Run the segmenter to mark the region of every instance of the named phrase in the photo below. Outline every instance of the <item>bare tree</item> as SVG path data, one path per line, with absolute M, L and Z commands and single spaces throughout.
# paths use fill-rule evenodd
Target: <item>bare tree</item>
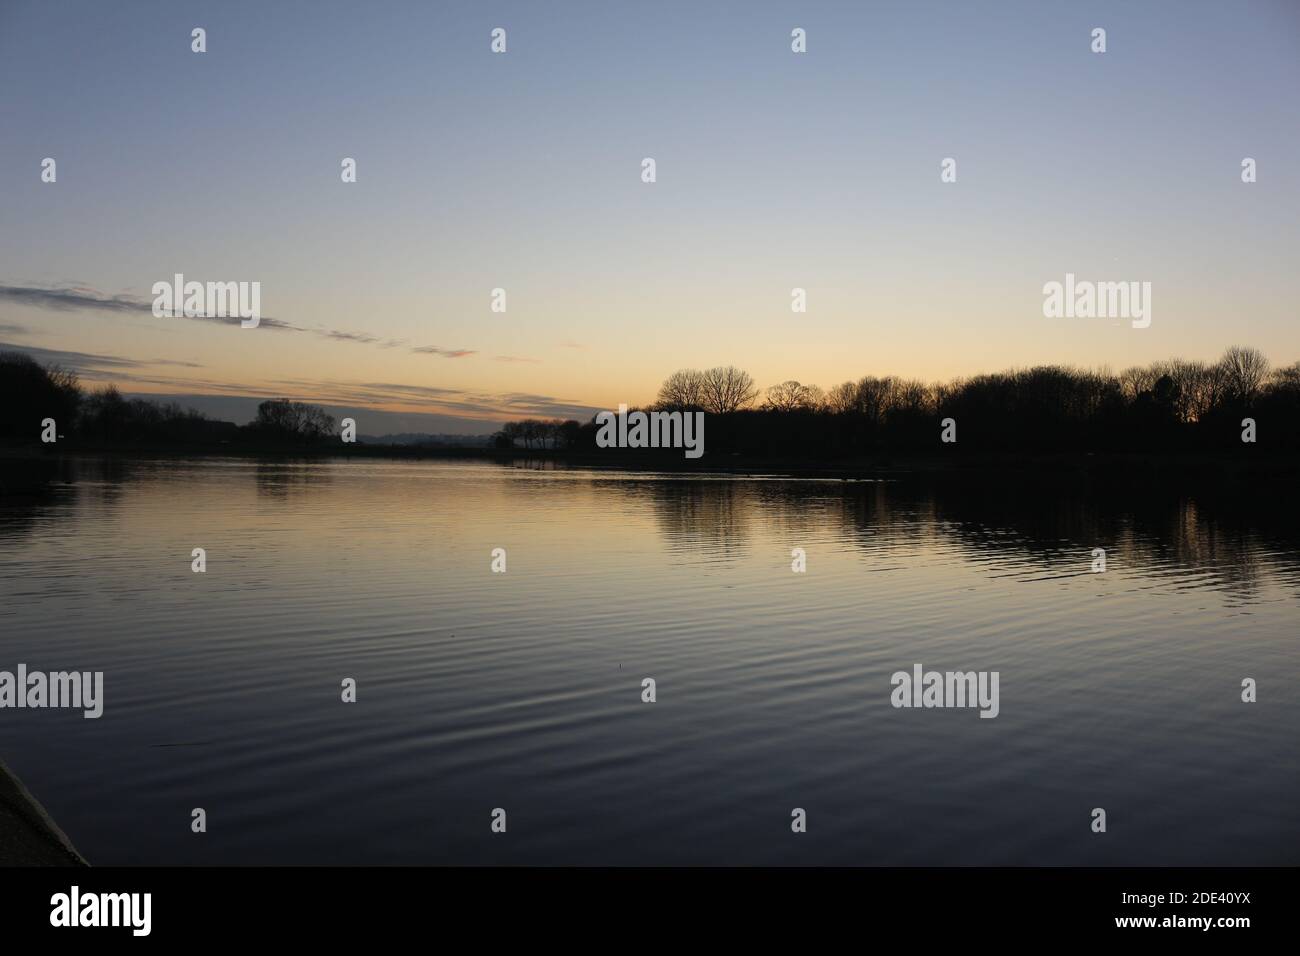
M 522 439 L 522 430 L 520 422 L 510 421 L 503 424 L 500 433 L 508 444 L 508 447 L 513 447 L 517 441 Z
M 1140 395 L 1151 391 L 1161 373 L 1155 365 L 1146 367 L 1132 367 L 1120 372 L 1119 381 L 1123 397 L 1127 401 L 1132 402 Z
M 1234 400 L 1243 404 L 1249 404 L 1258 397 L 1268 376 L 1269 364 L 1265 356 L 1256 349 L 1245 347 L 1234 346 L 1227 349 L 1219 363 L 1224 371 L 1228 395 Z
M 897 380 L 891 377 L 881 378 L 868 376 L 861 379 L 856 383 L 853 402 L 853 411 L 865 417 L 870 421 L 878 424 L 883 422 L 892 404 Z
M 256 419 L 254 424 L 265 432 L 279 437 L 298 440 L 317 441 L 324 439 L 334 431 L 336 421 L 319 406 L 291 401 L 285 398 L 264 401 L 258 406 Z
M 75 370 L 64 368 L 58 365 L 47 365 L 46 370 L 49 379 L 54 388 L 66 392 L 78 392 L 80 388 L 79 376 Z
M 769 387 L 766 393 L 765 407 L 770 410 L 781 411 L 811 410 L 817 408 L 821 403 L 824 397 L 820 389 L 813 385 L 804 385 L 795 380 L 788 381 Z
M 835 414 L 847 414 L 853 411 L 855 403 L 856 385 L 852 380 L 835 386 L 825 395 L 825 406 L 827 410 Z
M 1175 359 L 1165 364 L 1167 374 L 1175 385 L 1175 411 L 1177 419 L 1182 422 L 1196 422 L 1209 412 L 1217 398 L 1215 385 L 1219 376 L 1211 373 L 1210 369 L 1204 362 Z
M 932 411 L 934 402 L 934 390 L 924 382 L 916 380 L 900 380 L 896 385 L 892 411 L 899 411 L 914 414 Z
M 693 369 L 684 369 L 673 373 L 663 383 L 658 394 L 658 403 L 667 408 L 695 408 L 703 405 L 704 373 Z
M 1273 373 L 1270 380 L 1270 387 L 1275 390 L 1287 392 L 1300 392 L 1300 361 L 1289 366 L 1277 369 Z
M 531 450 L 535 443 L 540 450 L 549 447 L 553 449 L 576 442 L 576 431 L 580 425 L 575 421 L 566 421 L 558 418 L 547 420 L 530 419 L 505 422 L 497 434 L 500 440 L 499 447 L 513 447 L 518 442 L 523 442 L 525 448 Z
M 535 441 L 540 443 L 544 440 L 543 431 L 543 423 L 535 419 L 527 419 L 520 422 L 520 436 L 524 441 L 526 449 L 531 450 Z
M 752 403 L 759 393 L 750 374 L 733 366 L 710 368 L 703 373 L 702 394 L 702 403 L 706 411 L 716 414 L 723 414 L 736 411 Z

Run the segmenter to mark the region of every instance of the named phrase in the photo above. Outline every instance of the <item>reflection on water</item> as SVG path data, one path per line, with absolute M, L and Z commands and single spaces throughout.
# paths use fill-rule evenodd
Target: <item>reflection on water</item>
M 1265 864 L 1300 863 L 1298 767 L 1300 524 L 1281 494 L 1113 486 L 1039 487 L 1023 481 L 861 482 L 671 476 L 462 463 L 88 460 L 65 462 L 45 493 L 0 504 L 0 591 L 6 600 L 0 668 L 105 670 L 105 717 L 91 722 L 72 712 L 3 711 L 0 750 L 94 863 L 152 863 Z M 917 663 L 940 670 L 998 670 L 1002 713 L 989 721 L 968 710 L 893 710 L 889 674 Z M 210 834 L 189 833 L 190 809 L 208 810 Z M 1090 833 L 1091 808 L 1108 809 L 1109 833 Z M 1259 680 L 1259 703 L 1240 702 L 1241 678 Z M 508 810 L 508 834 L 489 833 L 492 808 Z M 791 808 L 808 810 L 808 833 L 790 833 Z M 339 702 L 342 678 L 358 680 L 357 704 Z M 508 573 L 490 573 L 490 550 L 507 549 Z M 641 678 L 657 678 L 658 702 L 641 703 Z M 190 573 L 192 548 L 207 549 L 207 574 Z M 1090 574 L 1093 548 L 1106 549 L 1107 573 Z M 791 573 L 791 549 L 805 549 L 808 572 Z

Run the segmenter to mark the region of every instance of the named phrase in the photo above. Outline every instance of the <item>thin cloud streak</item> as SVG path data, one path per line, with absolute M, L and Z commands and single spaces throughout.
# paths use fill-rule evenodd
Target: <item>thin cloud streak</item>
M 528 393 L 492 393 L 444 387 L 375 382 L 344 382 L 295 378 L 276 380 L 260 385 L 234 385 L 202 379 L 182 378 L 147 372 L 148 367 L 204 368 L 198 363 L 163 359 L 138 360 L 108 355 L 32 347 L 10 342 L 0 342 L 0 350 L 26 353 L 38 362 L 65 367 L 95 382 L 163 388 L 189 394 L 204 393 L 216 396 L 259 398 L 282 397 L 324 405 L 351 405 L 388 411 L 412 410 L 494 420 L 529 417 L 590 419 L 599 409 L 571 399 Z
M 429 386 L 416 386 L 393 383 L 365 383 L 290 379 L 270 383 L 272 387 L 295 390 L 304 395 L 309 395 L 312 402 L 330 404 L 354 404 L 367 407 L 388 408 L 395 406 L 410 409 L 497 419 L 531 417 L 590 419 L 599 409 L 574 400 L 555 396 L 518 393 L 498 394 Z
M 440 347 L 432 346 L 412 347 L 411 352 L 415 354 L 435 354 L 446 358 L 453 359 L 471 356 L 477 354 L 477 350 L 451 349 L 444 349 Z
M 0 285 L 0 301 L 7 301 L 22 305 L 62 312 L 86 310 L 123 314 L 146 313 L 153 316 L 153 300 L 146 301 L 124 295 L 108 297 L 86 287 L 46 288 Z M 208 317 L 177 312 L 167 317 L 238 326 L 241 320 L 238 316 Z M 260 319 L 260 327 L 292 331 L 313 331 L 294 326 L 284 321 L 265 316 Z
M 29 286 L 0 285 L 0 300 L 26 306 L 63 312 L 87 310 L 119 314 L 153 314 L 153 302 L 125 295 L 107 296 L 87 287 L 77 285 L 49 288 Z M 310 334 L 330 340 L 377 346 L 388 349 L 400 347 L 405 344 L 404 340 L 388 339 L 370 333 L 319 327 L 304 327 L 264 315 L 260 318 L 259 327 Z M 439 355 L 449 358 L 460 358 L 478 354 L 475 350 L 442 348 L 430 346 L 410 349 L 414 353 Z M 210 317 L 184 314 L 180 312 L 168 317 L 237 326 L 243 321 L 237 316 Z
M 12 351 L 27 354 L 40 363 L 57 365 L 81 374 L 93 374 L 97 372 L 110 372 L 119 373 L 123 370 L 145 368 L 153 366 L 167 366 L 189 368 L 205 368 L 201 363 L 163 359 L 137 360 L 117 356 L 43 348 L 15 343 L 0 342 L 0 351 Z
M 102 296 L 91 289 L 79 286 L 45 289 L 34 287 L 0 285 L 0 299 L 26 305 L 60 311 L 71 311 L 81 309 L 90 309 L 114 312 L 134 312 L 142 310 L 151 311 L 152 305 L 124 295 L 113 297 Z

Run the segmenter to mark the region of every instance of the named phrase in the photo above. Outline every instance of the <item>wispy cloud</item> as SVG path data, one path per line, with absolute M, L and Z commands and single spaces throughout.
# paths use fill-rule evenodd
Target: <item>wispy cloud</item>
M 323 330 L 324 336 L 333 340 L 356 342 L 366 344 L 373 344 L 380 341 L 379 337 L 365 333 L 351 332 L 336 330 Z
M 265 398 L 282 395 L 319 404 L 419 411 L 497 421 L 510 418 L 554 417 L 589 419 L 598 409 L 565 397 L 527 393 L 495 393 L 443 387 L 376 382 L 347 382 L 306 379 L 289 379 L 236 385 L 167 375 L 168 368 L 201 369 L 200 363 L 163 359 L 134 359 L 111 355 L 61 350 L 0 342 L 0 350 L 23 351 L 42 363 L 64 366 L 91 380 L 192 394 Z M 152 302 L 126 296 L 107 296 L 77 285 L 46 289 L 29 286 L 0 285 L 0 300 L 61 311 L 90 310 L 121 314 L 152 314 Z M 263 316 L 262 325 L 283 331 L 303 332 L 339 341 L 393 348 L 407 348 L 407 341 L 346 330 L 302 327 Z M 409 347 L 409 352 L 456 359 L 480 354 L 475 350 L 427 346 Z M 533 363 L 541 360 L 526 357 L 501 355 L 495 361 Z M 25 335 L 25 327 L 7 324 L 0 331 Z M 185 316 L 190 321 L 221 321 L 208 318 Z
M 477 354 L 476 350 L 454 349 L 444 349 L 440 347 L 432 346 L 412 347 L 411 352 L 417 354 L 434 354 L 439 355 L 445 358 L 453 359 L 466 357 Z
M 0 351 L 15 351 L 29 355 L 35 360 L 43 364 L 57 365 L 81 374 L 89 374 L 110 372 L 120 376 L 123 371 L 158 366 L 165 366 L 189 368 L 204 368 L 202 364 L 192 362 L 162 359 L 138 360 L 117 356 L 42 348 L 0 341 Z
M 123 315 L 153 314 L 153 300 L 136 298 L 129 295 L 105 295 L 87 286 L 71 285 L 43 288 L 38 286 L 0 285 L 0 302 L 9 302 L 61 312 L 80 310 L 117 313 Z M 264 315 L 260 322 L 261 328 L 277 329 L 283 332 L 300 332 L 337 342 L 353 342 L 357 345 L 371 345 L 386 349 L 398 349 L 407 345 L 406 339 L 377 336 L 368 332 L 356 332 L 350 329 L 328 329 L 317 326 L 296 325 Z M 446 349 L 436 345 L 412 346 L 411 353 L 418 355 L 437 355 L 447 359 L 463 359 L 479 353 L 476 349 Z M 176 319 L 239 326 L 239 316 L 215 317 L 177 314 Z M 0 325 L 0 331 L 12 334 L 26 334 L 27 330 L 20 325 Z M 497 355 L 498 362 L 538 362 L 538 359 L 518 358 L 511 355 Z
M 87 310 L 123 314 L 152 314 L 153 300 L 144 300 L 126 295 L 110 296 L 103 295 L 92 289 L 80 286 L 52 288 L 0 285 L 0 299 L 18 304 L 57 311 Z M 241 320 L 238 316 L 215 317 L 195 316 L 178 313 L 172 317 L 208 323 L 217 323 L 238 326 Z M 310 331 L 264 315 L 260 320 L 260 327 L 292 331 Z
M 0 284 L 0 300 L 26 306 L 61 311 L 87 310 L 118 314 L 153 314 L 153 301 L 127 295 L 108 296 L 88 287 L 77 285 L 47 288 Z M 262 316 L 259 327 L 307 334 L 335 341 L 377 346 L 389 349 L 405 346 L 405 340 L 386 338 L 365 332 L 298 325 L 272 317 Z M 427 346 L 410 349 L 413 353 L 438 355 L 448 358 L 464 358 L 478 353 L 474 350 Z M 178 314 L 174 317 L 193 321 L 238 326 L 242 320 L 237 316 L 213 317 Z M 20 326 L 0 326 L 0 330 L 18 334 L 23 331 Z
M 572 399 L 528 393 L 493 393 L 444 387 L 375 382 L 346 382 L 300 379 L 287 379 L 268 383 L 270 390 L 317 403 L 366 407 L 393 407 L 495 420 L 536 417 L 588 419 L 599 410 Z
M 62 311 L 84 309 L 117 312 L 151 311 L 151 303 L 143 303 L 136 299 L 123 295 L 112 297 L 103 296 L 91 289 L 79 286 L 69 286 L 61 288 L 47 288 L 0 285 L 0 299 L 26 305 Z

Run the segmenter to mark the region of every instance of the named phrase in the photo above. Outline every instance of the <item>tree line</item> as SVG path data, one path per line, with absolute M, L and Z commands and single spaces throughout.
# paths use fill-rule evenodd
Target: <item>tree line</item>
M 1275 370 L 1257 349 L 1233 345 L 1214 363 L 1174 358 L 1120 371 L 1047 365 L 934 382 L 888 376 L 865 376 L 827 389 L 789 379 L 760 391 L 750 374 L 733 366 L 675 371 L 665 379 L 648 411 L 702 411 L 709 414 L 706 448 L 711 453 L 823 458 L 937 449 L 942 419 L 956 421 L 955 452 L 1207 451 L 1241 445 L 1242 418 L 1258 419 L 1259 442 L 1275 449 L 1300 450 L 1300 361 Z M 565 422 L 558 447 L 594 450 L 596 423 Z M 517 447 L 513 422 L 497 433 L 499 447 Z
M 0 357 L 0 442 L 26 444 L 39 440 L 41 421 L 53 418 L 60 438 L 91 444 L 216 444 L 225 443 L 308 446 L 339 438 L 334 419 L 320 407 L 283 398 L 260 402 L 255 420 L 244 426 L 207 417 L 175 403 L 159 403 L 139 398 L 126 398 L 112 385 L 89 391 L 82 388 L 76 373 L 56 366 L 42 366 L 25 353 L 1 352 Z
M 957 440 L 952 452 L 1000 452 L 1205 451 L 1240 446 L 1243 418 L 1256 418 L 1260 445 L 1291 452 L 1300 451 L 1300 362 L 1274 369 L 1259 350 L 1234 345 L 1214 363 L 1173 359 L 1113 372 L 1052 365 L 1010 370 L 933 383 L 890 376 L 866 376 L 824 389 L 790 379 L 760 390 L 750 374 L 733 366 L 678 370 L 665 379 L 650 410 L 707 412 L 706 455 L 733 454 L 779 458 L 826 459 L 881 453 L 935 451 L 942 419 L 955 419 Z M 27 444 L 37 440 L 42 419 L 56 419 L 60 436 L 91 444 L 242 444 L 280 447 L 322 445 L 339 439 L 335 420 L 318 406 L 279 398 L 260 402 L 255 420 L 244 426 L 212 419 L 178 405 L 125 397 L 113 386 L 85 391 L 73 371 L 39 364 L 24 353 L 0 353 L 0 442 Z M 595 451 L 597 426 L 593 421 L 530 419 L 505 423 L 492 439 L 498 449 Z
M 581 426 L 576 420 L 553 419 L 547 420 L 528 419 L 520 421 L 505 423 L 493 437 L 493 446 L 499 448 L 512 448 L 521 445 L 527 450 L 540 449 L 557 449 L 574 447 L 578 439 Z

